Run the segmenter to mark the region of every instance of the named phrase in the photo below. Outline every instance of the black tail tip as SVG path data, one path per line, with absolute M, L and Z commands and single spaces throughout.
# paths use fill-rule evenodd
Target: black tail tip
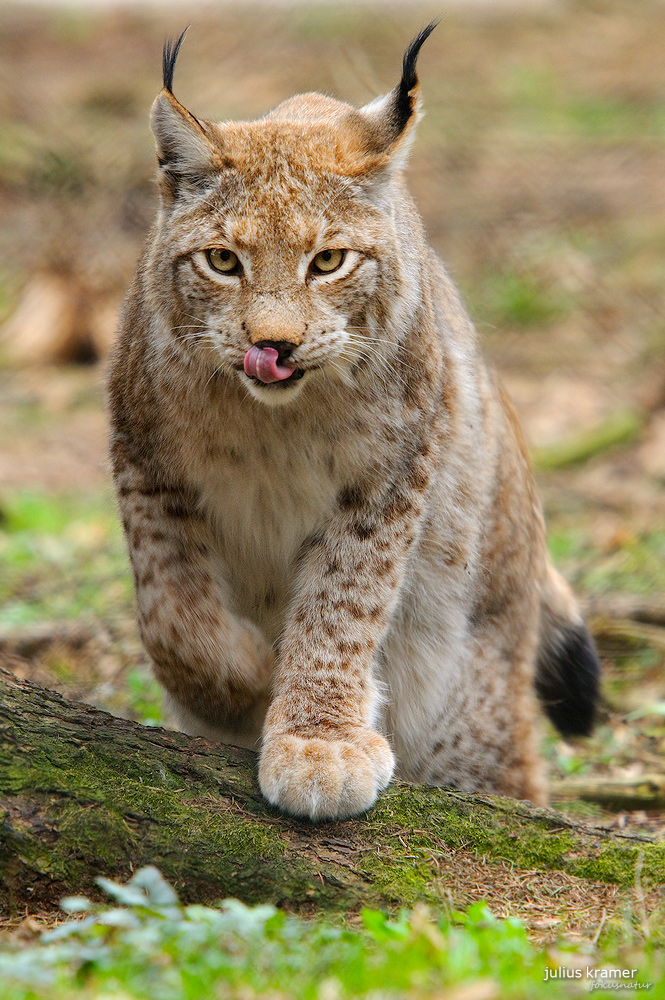
M 592 637 L 584 624 L 560 632 L 555 643 L 541 649 L 538 662 L 536 680 L 536 691 L 548 717 L 562 736 L 588 736 L 592 731 L 595 721 L 600 689 L 601 664 Z
M 177 40 L 169 39 L 164 43 L 162 64 L 163 72 L 163 87 L 170 93 L 172 93 L 173 79 L 176 61 L 178 56 L 181 45 L 189 28 L 189 25 L 180 35 Z

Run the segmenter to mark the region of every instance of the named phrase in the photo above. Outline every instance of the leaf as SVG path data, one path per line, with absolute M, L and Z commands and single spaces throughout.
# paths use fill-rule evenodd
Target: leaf
M 127 883 L 127 887 L 135 887 L 144 891 L 150 904 L 157 907 L 174 906 L 179 905 L 179 899 L 175 891 L 169 884 L 158 869 L 151 865 L 139 869 Z
M 89 911 L 93 906 L 92 902 L 84 896 L 76 895 L 65 897 L 60 901 L 60 908 L 67 913 L 79 913 Z
M 112 880 L 101 876 L 96 878 L 96 883 L 109 895 L 120 904 L 128 906 L 145 906 L 148 902 L 146 894 L 139 888 L 130 884 L 125 885 L 121 885 Z
M 233 930 L 243 937 L 253 934 L 262 933 L 267 922 L 272 919 L 277 911 L 275 907 L 269 904 L 262 904 L 254 907 L 250 907 L 235 899 L 228 899 L 223 902 L 223 913 L 231 919 Z
M 379 942 L 405 938 L 411 933 L 411 928 L 405 915 L 402 915 L 402 919 L 398 922 L 392 921 L 382 912 L 367 909 L 363 909 L 361 913 L 363 924 L 367 931 Z

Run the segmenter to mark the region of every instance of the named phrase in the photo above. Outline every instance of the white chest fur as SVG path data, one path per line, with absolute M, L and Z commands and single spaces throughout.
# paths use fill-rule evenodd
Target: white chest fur
M 218 453 L 208 451 L 205 462 L 198 463 L 197 477 L 203 505 L 212 524 L 231 603 L 235 611 L 253 621 L 261 628 L 269 642 L 275 641 L 282 627 L 298 569 L 298 554 L 307 537 L 323 529 L 333 510 L 339 487 L 334 449 L 322 441 L 303 440 L 293 436 L 281 441 L 277 430 L 265 427 L 260 436 L 245 432 L 241 434 L 220 432 Z

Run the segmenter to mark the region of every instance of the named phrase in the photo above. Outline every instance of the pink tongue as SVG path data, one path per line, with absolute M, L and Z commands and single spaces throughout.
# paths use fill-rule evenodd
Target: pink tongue
M 253 377 L 266 384 L 287 379 L 293 374 L 294 369 L 278 364 L 278 351 L 274 348 L 253 346 L 246 354 L 244 360 L 244 371 L 248 376 Z

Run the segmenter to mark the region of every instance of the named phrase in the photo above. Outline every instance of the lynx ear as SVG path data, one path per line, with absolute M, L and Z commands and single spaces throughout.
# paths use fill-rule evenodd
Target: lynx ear
M 219 163 L 219 153 L 206 129 L 206 125 L 200 122 L 178 102 L 171 90 L 176 59 L 187 29 L 185 29 L 176 42 L 166 41 L 163 53 L 163 89 L 156 99 L 151 109 L 150 122 L 156 143 L 162 192 L 172 198 L 175 194 L 179 185 L 183 183 L 194 185 L 201 182 Z
M 413 136 L 413 128 L 418 118 L 420 85 L 416 71 L 416 63 L 420 49 L 439 22 L 434 20 L 420 31 L 418 35 L 412 40 L 404 55 L 401 79 L 397 87 L 386 95 L 376 99 L 359 110 L 369 126 L 368 152 L 377 158 L 377 166 L 380 160 L 400 166 L 405 162 Z

